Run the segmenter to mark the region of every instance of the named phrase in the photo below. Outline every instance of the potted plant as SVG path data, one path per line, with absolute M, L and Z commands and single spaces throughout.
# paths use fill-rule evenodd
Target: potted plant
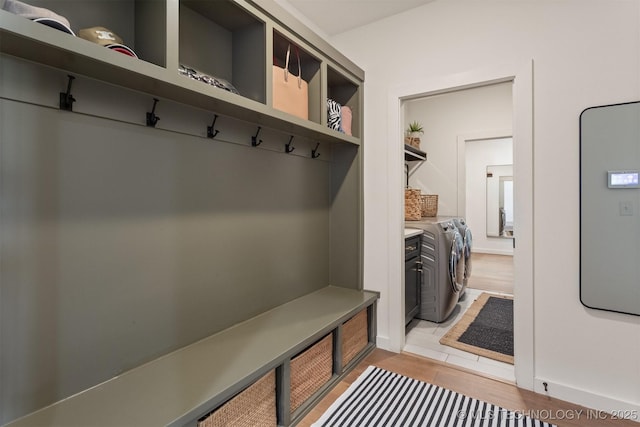
M 404 142 L 416 148 L 420 149 L 420 135 L 424 133 L 423 127 L 418 121 L 414 121 L 409 124 L 407 130 L 406 129 L 407 135 Z

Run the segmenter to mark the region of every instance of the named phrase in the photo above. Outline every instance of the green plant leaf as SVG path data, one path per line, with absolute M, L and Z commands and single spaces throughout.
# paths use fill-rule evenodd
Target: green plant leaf
M 422 126 L 419 122 L 415 121 L 414 121 L 410 123 L 408 127 L 408 131 L 411 132 L 424 133 L 423 127 Z

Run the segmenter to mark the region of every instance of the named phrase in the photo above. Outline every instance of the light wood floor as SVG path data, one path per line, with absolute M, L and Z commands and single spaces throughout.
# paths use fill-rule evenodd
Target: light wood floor
M 453 390 L 471 397 L 484 400 L 513 411 L 547 421 L 561 427 L 598 427 L 617 426 L 640 427 L 639 423 L 627 420 L 616 420 L 604 413 L 593 411 L 589 412 L 586 408 L 521 389 L 512 383 L 449 364 L 408 353 L 399 354 L 377 349 L 369 355 L 330 392 L 298 425 L 304 427 L 308 427 L 320 417 L 326 410 L 368 366 L 372 365 L 410 377 Z M 472 272 L 469 283 L 470 288 L 513 294 L 513 257 L 508 256 L 473 253 Z M 544 415 L 550 414 L 551 418 Z
M 586 408 L 521 389 L 512 384 L 490 378 L 432 360 L 405 353 L 398 354 L 377 349 L 370 354 L 331 391 L 298 425 L 304 427 L 308 427 L 319 418 L 327 409 L 370 364 L 375 366 L 452 390 L 474 398 L 483 400 L 513 411 L 547 421 L 561 427 L 601 427 L 616 426 L 639 427 L 640 424 L 629 420 L 616 420 L 604 413 L 593 411 L 589 412 Z M 549 413 L 551 417 L 544 415 Z
M 471 276 L 469 278 L 468 286 L 471 288 L 509 294 L 513 295 L 514 272 L 513 261 L 513 256 L 477 253 L 473 252 L 471 256 L 472 262 Z

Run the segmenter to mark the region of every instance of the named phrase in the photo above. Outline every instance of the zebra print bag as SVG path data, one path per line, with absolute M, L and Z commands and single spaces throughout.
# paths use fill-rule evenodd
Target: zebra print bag
M 341 119 L 341 108 L 340 104 L 333 100 L 329 98 L 327 99 L 328 121 L 328 127 L 334 130 L 342 132 Z

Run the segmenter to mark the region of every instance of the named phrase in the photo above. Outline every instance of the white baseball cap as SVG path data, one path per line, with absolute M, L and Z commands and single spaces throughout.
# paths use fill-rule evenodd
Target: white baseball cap
M 48 9 L 27 4 L 17 0 L 0 0 L 1 8 L 4 10 L 17 15 L 51 27 L 75 36 L 75 34 L 70 27 L 69 21 L 64 17 Z

